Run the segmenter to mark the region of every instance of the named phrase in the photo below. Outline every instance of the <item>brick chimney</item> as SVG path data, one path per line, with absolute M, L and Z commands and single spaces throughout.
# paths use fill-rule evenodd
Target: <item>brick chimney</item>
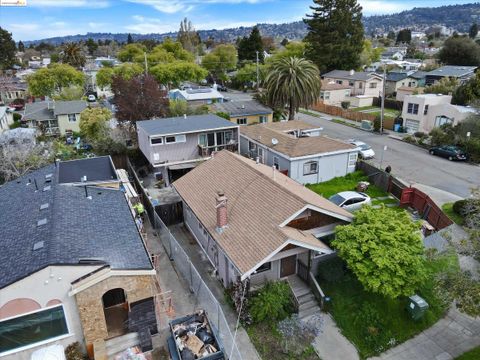
M 220 233 L 226 228 L 228 223 L 227 214 L 227 199 L 223 191 L 219 190 L 217 193 L 216 200 L 216 207 L 217 223 L 216 230 L 219 234 Z

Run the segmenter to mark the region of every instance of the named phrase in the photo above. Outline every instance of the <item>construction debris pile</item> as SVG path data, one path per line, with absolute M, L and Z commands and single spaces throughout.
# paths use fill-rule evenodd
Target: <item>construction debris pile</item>
M 135 346 L 127 349 L 120 353 L 116 355 L 115 355 L 114 359 L 117 360 L 146 360 L 146 358 L 139 347 Z
M 175 321 L 171 323 L 171 328 L 178 351 L 179 350 L 182 360 L 205 359 L 223 359 L 223 354 L 220 354 L 221 351 L 217 342 L 214 334 L 206 316 L 205 312 L 202 310 L 196 313 L 180 319 L 178 319 L 180 322 Z M 217 354 L 221 357 L 213 356 L 211 357 L 212 354 Z

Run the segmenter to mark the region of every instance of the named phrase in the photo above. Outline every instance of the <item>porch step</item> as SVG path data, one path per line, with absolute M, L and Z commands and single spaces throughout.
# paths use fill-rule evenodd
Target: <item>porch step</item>
M 297 300 L 300 306 L 307 303 L 311 302 L 315 302 L 316 304 L 316 299 L 312 292 L 310 292 L 301 296 L 297 297 Z
M 301 320 L 305 320 L 312 315 L 320 313 L 321 311 L 320 307 L 317 304 L 316 306 L 309 308 L 304 311 L 300 312 L 299 310 L 299 317 Z
M 140 340 L 137 332 L 132 332 L 134 333 L 130 333 L 110 339 L 106 341 L 106 345 L 107 355 L 109 359 L 114 359 L 114 355 L 118 354 L 126 349 L 140 344 Z
M 316 299 L 309 286 L 302 280 L 298 276 L 293 276 L 288 279 L 291 288 L 296 298 L 299 305 L 298 314 L 299 318 L 303 320 L 313 315 L 321 312 L 321 310 Z

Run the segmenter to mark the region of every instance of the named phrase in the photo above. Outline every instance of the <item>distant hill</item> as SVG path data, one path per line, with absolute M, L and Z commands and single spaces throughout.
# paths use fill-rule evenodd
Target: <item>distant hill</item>
M 454 5 L 431 8 L 417 8 L 399 13 L 388 15 L 368 16 L 363 19 L 366 34 L 387 32 L 391 30 L 398 30 L 404 28 L 410 28 L 414 30 L 422 31 L 434 26 L 445 26 L 461 32 L 467 32 L 472 23 L 476 22 L 480 23 L 480 2 L 471 4 Z M 286 38 L 290 40 L 296 40 L 303 39 L 307 32 L 307 26 L 301 21 L 282 24 L 257 24 L 263 36 L 270 36 L 276 38 Z M 96 40 L 114 40 L 118 42 L 127 42 L 128 33 L 88 33 L 84 35 L 74 35 L 23 42 L 27 45 L 43 41 L 56 45 L 66 42 L 76 42 L 90 38 Z M 233 42 L 238 38 L 248 35 L 253 27 L 239 27 L 239 28 L 203 30 L 199 30 L 200 38 L 205 39 L 212 36 L 216 41 Z M 135 41 L 147 39 L 162 40 L 167 37 L 176 38 L 176 32 L 158 34 L 154 33 L 150 34 L 131 34 Z
M 404 28 L 410 28 L 414 30 L 422 31 L 434 26 L 445 26 L 461 32 L 468 32 L 469 27 L 475 22 L 480 23 L 480 3 L 471 3 L 473 4 L 452 5 L 433 8 L 415 8 L 411 10 L 401 12 L 396 14 L 388 15 L 369 16 L 364 18 L 364 24 L 367 35 L 372 32 L 381 33 Z

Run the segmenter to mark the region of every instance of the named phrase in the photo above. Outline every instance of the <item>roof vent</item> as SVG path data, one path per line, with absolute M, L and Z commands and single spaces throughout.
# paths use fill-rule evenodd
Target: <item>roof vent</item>
M 87 176 L 85 175 L 81 177 L 81 182 L 87 182 Z
M 40 242 L 36 242 L 33 246 L 33 250 L 35 251 L 36 250 L 42 249 L 44 246 L 44 241 L 38 241 Z
M 40 210 L 44 210 L 48 208 L 49 208 L 49 204 L 47 203 L 43 203 L 45 204 L 41 204 L 40 209 Z
M 42 219 L 38 221 L 37 222 L 37 226 L 39 227 L 47 224 L 47 219 L 45 218 L 43 219 Z
M 51 186 L 49 185 L 50 186 L 45 186 L 43 189 L 44 193 L 46 191 L 50 191 L 51 190 Z

